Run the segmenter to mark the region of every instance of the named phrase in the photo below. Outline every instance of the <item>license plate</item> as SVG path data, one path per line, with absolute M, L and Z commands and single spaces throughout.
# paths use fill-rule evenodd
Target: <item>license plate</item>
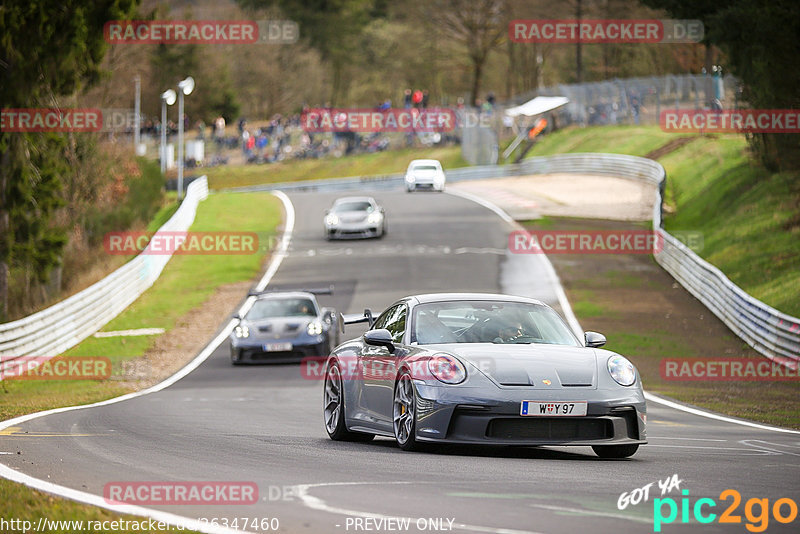
M 520 415 L 525 416 L 585 416 L 587 413 L 587 401 L 554 402 L 522 401 L 520 411 Z
M 292 342 L 287 342 L 285 343 L 268 343 L 263 346 L 265 352 L 277 352 L 292 351 Z

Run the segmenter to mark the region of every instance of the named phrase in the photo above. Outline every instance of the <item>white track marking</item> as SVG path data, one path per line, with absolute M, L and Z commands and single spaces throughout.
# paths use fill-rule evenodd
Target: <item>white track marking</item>
M 675 437 L 656 436 L 648 435 L 648 440 L 653 439 L 665 439 L 678 440 L 693 441 L 716 442 L 726 442 L 729 440 L 721 439 L 697 438 Z
M 653 402 L 664 405 L 677 410 L 707 418 L 729 423 L 770 431 L 794 434 L 800 434 L 800 431 L 772 426 L 733 418 L 705 411 L 662 398 L 649 392 L 645 392 L 645 397 L 648 402 Z
M 164 333 L 166 329 L 160 328 L 143 328 L 139 329 L 133 329 L 117 331 L 97 332 L 92 335 L 97 338 L 116 337 L 141 336 L 154 335 L 159 335 Z
M 794 456 L 800 456 L 800 453 L 796 452 L 789 452 L 777 449 L 773 447 L 783 447 L 784 445 L 777 444 L 760 440 L 740 440 L 739 443 L 747 446 L 752 447 L 758 450 L 768 451 L 775 454 L 784 454 Z M 791 448 L 793 445 L 785 445 Z M 771 445 L 772 447 L 767 446 L 767 445 Z
M 776 453 L 761 449 L 751 448 L 738 448 L 730 447 L 708 446 L 680 445 L 652 444 L 648 442 L 647 447 L 650 448 L 665 448 L 688 449 L 695 449 L 715 451 L 738 451 L 748 453 L 740 455 L 747 456 L 753 456 L 776 455 Z
M 308 493 L 309 489 L 321 487 L 362 485 L 371 484 L 384 484 L 386 483 L 364 482 L 349 482 L 347 483 L 324 483 L 299 485 L 295 486 L 295 495 L 300 498 L 304 505 L 312 509 L 339 515 L 365 517 L 380 519 L 398 519 L 414 521 L 419 517 L 410 517 L 390 515 L 346 509 L 328 505 L 325 501 L 318 497 L 313 496 Z M 532 531 L 525 531 L 510 529 L 487 527 L 458 523 L 454 523 L 453 528 L 460 530 L 465 530 L 475 532 L 481 532 L 493 534 L 540 534 Z M 411 484 L 408 482 L 398 482 L 389 482 L 388 484 Z
M 209 534 L 240 534 L 247 532 L 201 522 L 195 519 L 153 509 L 132 505 L 108 504 L 103 497 L 59 485 L 21 473 L 0 463 L 0 476 L 38 490 L 119 513 L 151 518 L 172 525 Z M 213 340 L 190 362 L 176 373 L 165 380 L 149 388 L 97 403 L 53 409 L 26 415 L 0 422 L 0 430 L 44 416 L 71 411 L 109 405 L 160 391 L 172 385 L 201 365 L 228 336 L 238 321 L 231 319 Z M 286 215 L 283 238 L 273 253 L 267 270 L 256 286 L 256 290 L 261 291 L 266 288 L 285 257 L 295 224 L 295 210 L 288 196 L 277 190 L 274 194 L 282 201 Z M 239 310 L 240 315 L 247 312 L 256 298 L 248 297 Z

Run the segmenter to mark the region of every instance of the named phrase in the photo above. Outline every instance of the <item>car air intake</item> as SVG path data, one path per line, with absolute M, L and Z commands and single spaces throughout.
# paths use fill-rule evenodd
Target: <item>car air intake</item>
M 574 419 L 537 417 L 535 418 L 521 419 L 517 418 L 513 419 L 498 418 L 491 420 L 487 428 L 487 437 L 500 439 L 515 440 L 583 440 L 606 439 L 613 437 L 613 429 L 612 422 L 607 419 Z

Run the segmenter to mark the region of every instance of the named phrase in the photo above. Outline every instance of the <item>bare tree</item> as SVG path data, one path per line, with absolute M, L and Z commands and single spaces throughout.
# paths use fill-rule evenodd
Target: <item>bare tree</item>
M 436 0 L 427 5 L 427 18 L 433 26 L 433 31 L 466 47 L 468 56 L 471 62 L 472 72 L 471 91 L 470 100 L 474 106 L 480 92 L 483 71 L 490 52 L 500 44 L 507 32 L 505 12 L 506 8 L 506 0 Z

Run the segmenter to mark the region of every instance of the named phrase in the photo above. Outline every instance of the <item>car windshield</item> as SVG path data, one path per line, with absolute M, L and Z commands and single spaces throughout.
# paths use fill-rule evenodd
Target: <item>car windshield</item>
M 532 343 L 580 346 L 579 342 L 559 316 L 551 309 L 545 306 L 521 302 L 487 301 L 459 301 L 457 302 L 440 302 L 417 305 L 414 309 L 413 316 L 414 329 L 412 339 L 419 344 L 454 343 L 470 343 L 527 344 Z
M 414 171 L 435 171 L 439 169 L 436 166 L 432 165 L 419 165 L 414 167 L 413 168 Z
M 270 298 L 257 300 L 245 317 L 248 320 L 259 320 L 274 317 L 295 317 L 316 316 L 317 314 L 313 301 L 307 298 L 296 298 L 274 299 Z
M 367 211 L 372 211 L 373 207 L 371 203 L 366 201 L 349 201 L 340 203 L 334 205 L 333 210 L 335 212 Z

